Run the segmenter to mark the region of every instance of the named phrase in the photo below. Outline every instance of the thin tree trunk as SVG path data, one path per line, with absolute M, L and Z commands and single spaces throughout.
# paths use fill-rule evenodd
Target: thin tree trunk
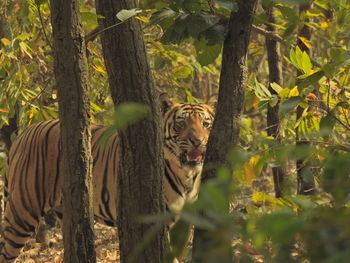
M 88 74 L 85 43 L 79 15 L 79 2 L 75 0 L 51 0 L 51 15 L 54 41 L 55 73 L 58 96 L 61 131 L 61 155 L 60 172 L 63 179 L 63 224 L 64 246 L 64 263 L 92 263 L 96 262 L 94 246 L 92 192 L 91 179 L 92 168 L 90 123 Z
M 140 22 L 134 18 L 130 21 L 106 31 L 101 34 L 101 38 L 105 63 L 107 69 L 112 98 L 115 104 L 132 101 L 144 104 L 149 106 L 151 117 L 138 122 L 119 133 L 120 139 L 120 152 L 121 160 L 119 166 L 119 193 L 118 230 L 120 243 L 121 261 L 125 263 L 129 259 L 133 259 L 139 263 L 159 263 L 163 262 L 165 251 L 165 226 L 162 225 L 144 249 L 136 256 L 135 251 L 140 249 L 140 245 L 147 234 L 156 224 L 144 224 L 138 220 L 140 215 L 155 215 L 165 212 L 165 207 L 163 196 L 163 180 L 164 166 L 162 138 L 159 107 L 148 61 Z M 102 29 L 117 23 L 118 21 L 116 17 L 117 12 L 123 9 L 132 9 L 137 7 L 135 0 L 122 0 L 118 1 L 108 0 L 98 0 L 96 3 L 97 13 L 105 18 L 98 21 Z
M 16 134 L 18 131 L 19 113 L 18 104 L 16 104 L 15 107 L 14 111 L 14 116 L 9 118 L 8 121 L 8 125 L 3 125 L 0 130 L 0 138 L 5 144 L 5 148 L 7 154 L 12 144 L 12 140 L 11 139 L 13 134 Z
M 282 66 L 282 62 L 280 50 L 280 43 L 274 39 L 266 37 L 266 43 L 268 60 L 269 72 L 269 80 L 270 84 L 275 82 L 280 85 L 284 84 L 283 83 Z M 267 114 L 267 133 L 278 141 L 280 141 L 279 134 L 279 130 L 280 122 L 278 113 L 279 111 L 279 103 L 274 106 L 268 105 Z M 285 175 L 282 167 L 273 167 L 272 170 L 274 183 L 275 195 L 277 197 L 282 197 L 284 177 Z M 274 13 L 273 15 L 274 7 L 270 7 L 266 9 L 266 13 L 268 17 L 268 21 L 273 24 L 276 23 Z M 267 27 L 268 31 L 273 33 L 277 32 L 274 26 L 269 24 Z M 273 94 L 277 94 L 277 93 L 269 84 L 269 91 Z
M 239 131 L 240 127 L 239 123 L 241 114 L 243 109 L 245 86 L 247 74 L 246 60 L 253 18 L 257 1 L 255 0 L 237 0 L 238 12 L 232 13 L 229 22 L 227 35 L 224 42 L 222 66 L 220 78 L 219 94 L 214 123 L 208 142 L 207 151 L 203 171 L 202 182 L 216 177 L 216 169 L 212 169 L 212 164 L 221 165 L 228 165 L 227 155 L 232 148 L 237 145 L 239 138 Z M 211 244 L 207 232 L 196 228 L 194 236 L 193 255 L 193 261 L 197 263 L 209 262 L 205 252 L 211 251 Z M 225 252 L 221 254 L 224 260 L 232 260 L 231 242 L 228 239 Z
M 14 109 L 13 117 L 9 117 L 7 126 L 5 123 L 0 129 L 0 140 L 4 142 L 5 146 L 5 151 L 7 155 L 8 155 L 12 142 L 11 138 L 13 134 L 16 134 L 18 130 L 19 114 L 19 108 L 16 102 Z M 5 11 L 7 7 L 7 3 L 3 1 L 0 5 L 0 39 L 5 38 L 11 39 L 11 35 L 8 29 L 8 25 L 6 20 L 7 16 Z M 4 207 L 1 205 L 3 204 L 2 199 L 5 195 L 5 192 L 1 191 L 0 196 L 0 233 L 3 229 L 1 224 L 3 219 L 3 215 Z M 1 90 L 0 99 L 0 103 L 7 99 L 6 93 Z M 0 184 L 5 185 L 5 176 L 0 176 Z M 0 83 L 4 79 L 0 78 Z
M 19 107 L 17 103 L 15 105 L 13 116 L 9 118 L 8 123 L 8 125 L 3 125 L 0 130 L 0 138 L 5 144 L 5 149 L 7 153 L 8 153 L 12 143 L 11 138 L 12 134 L 16 133 L 18 130 L 18 123 Z M 6 19 L 7 16 L 5 11 L 7 7 L 7 4 L 8 3 L 4 2 L 0 4 L 0 39 L 5 38 L 11 39 L 11 35 L 9 31 L 8 25 Z M 1 92 L 1 96 L 5 96 L 4 101 L 6 98 L 6 94 L 5 92 Z M 1 78 L 0 81 L 2 80 Z M 2 100 L 1 98 L 0 101 Z
M 303 177 L 303 170 L 308 168 L 306 161 L 302 159 L 296 160 L 297 176 L 297 194 L 309 195 L 313 194 L 315 190 L 315 185 L 314 178 L 307 178 L 307 179 Z M 299 30 L 298 35 L 297 45 L 301 50 L 307 52 L 310 56 L 310 50 L 303 42 L 300 38 L 303 38 L 310 41 L 312 34 L 312 29 L 308 26 L 304 24 L 310 20 L 307 18 L 305 22 L 302 26 Z M 301 133 L 298 126 L 296 129 L 296 146 L 303 146 L 311 144 Z M 306 11 L 311 8 L 312 2 L 313 1 L 309 1 L 309 2 L 299 7 L 299 13 L 306 12 Z M 296 114 L 297 120 L 301 118 L 304 108 L 298 106 Z M 298 72 L 298 75 L 302 74 L 302 72 Z

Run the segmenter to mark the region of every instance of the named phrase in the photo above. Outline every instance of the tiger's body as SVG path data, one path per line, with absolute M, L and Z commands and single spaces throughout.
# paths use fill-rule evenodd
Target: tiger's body
M 58 216 L 62 218 L 61 199 L 62 201 L 61 178 L 59 172 L 60 150 L 60 123 L 56 120 L 39 123 L 26 129 L 14 142 L 9 153 L 9 163 L 6 178 L 6 193 L 4 236 L 0 246 L 0 263 L 10 263 L 16 259 L 24 245 L 35 232 L 41 218 L 50 210 L 54 210 Z M 177 104 L 171 105 L 167 102 L 163 102 L 164 109 L 163 114 L 165 173 L 164 180 L 165 198 L 167 209 L 174 212 L 180 211 L 185 203 L 194 201 L 197 197 L 200 183 L 200 176 L 208 137 L 213 117 L 213 110 L 206 104 Z M 93 185 L 94 199 L 94 214 L 96 220 L 110 226 L 116 226 L 118 209 L 117 204 L 118 187 L 117 183 L 119 154 L 119 139 L 117 134 L 113 134 L 108 140 L 106 146 L 100 145 L 99 140 L 105 130 L 103 126 L 92 125 Z

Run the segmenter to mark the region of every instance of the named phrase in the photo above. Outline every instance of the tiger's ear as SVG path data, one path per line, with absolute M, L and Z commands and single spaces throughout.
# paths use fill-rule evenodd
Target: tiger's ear
M 214 111 L 215 112 L 217 104 L 217 95 L 214 95 L 210 97 L 207 103 Z
M 174 102 L 170 99 L 168 94 L 166 93 L 161 93 L 159 97 L 159 100 L 162 114 L 166 113 L 174 104 Z

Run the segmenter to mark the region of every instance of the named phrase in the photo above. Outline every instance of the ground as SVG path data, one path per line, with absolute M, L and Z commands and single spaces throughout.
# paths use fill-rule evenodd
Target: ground
M 23 251 L 20 256 L 15 263 L 59 263 L 63 262 L 63 246 L 62 233 L 59 228 L 54 228 L 49 230 L 47 234 L 47 246 L 35 242 L 35 239 L 31 239 L 26 245 Z M 95 231 L 96 237 L 95 244 L 96 250 L 97 262 L 102 263 L 112 263 L 119 262 L 119 251 L 117 247 L 117 231 L 113 228 L 96 223 L 95 227 Z
M 47 241 L 48 245 L 46 246 L 36 242 L 35 239 L 31 239 L 24 248 L 23 251 L 15 263 L 63 263 L 63 239 L 61 230 L 58 228 L 52 228 L 47 233 Z M 97 261 L 99 263 L 114 263 L 119 262 L 119 253 L 117 235 L 116 229 L 97 223 L 95 226 L 95 230 L 96 238 L 95 242 Z M 254 263 L 262 263 L 264 262 L 261 255 L 256 254 L 250 242 L 243 245 L 240 240 L 234 240 L 232 244 L 233 246 L 235 259 L 239 262 L 240 254 L 241 254 L 239 250 L 243 248 L 247 252 Z

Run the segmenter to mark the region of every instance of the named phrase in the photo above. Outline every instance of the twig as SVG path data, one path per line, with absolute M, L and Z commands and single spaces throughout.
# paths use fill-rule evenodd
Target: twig
M 278 35 L 273 32 L 267 30 L 257 26 L 256 25 L 252 25 L 252 29 L 258 33 L 265 36 L 266 37 L 272 39 L 281 43 L 286 44 L 286 43 L 281 36 Z
M 85 36 L 85 40 L 86 44 L 91 41 L 94 41 L 100 32 L 101 30 L 101 26 L 98 26 L 90 32 Z
M 93 41 L 98 35 L 104 32 L 122 24 L 130 20 L 131 17 L 123 21 L 117 23 L 108 27 L 101 29 L 101 26 L 99 26 L 94 29 L 85 36 L 85 42 Z
M 37 4 L 36 6 L 38 11 L 39 19 L 40 17 L 40 22 L 42 26 L 42 30 L 45 38 L 48 43 L 48 44 L 52 50 L 53 48 L 53 47 L 47 35 L 45 30 L 44 23 L 40 8 L 40 4 Z
M 288 45 L 288 43 L 280 36 L 279 35 L 265 29 L 257 26 L 256 25 L 252 25 L 252 29 L 256 32 L 266 37 L 274 40 L 279 42 L 284 45 Z M 310 58 L 313 65 L 320 68 L 323 67 L 318 62 L 311 58 Z M 295 45 L 293 44 L 290 46 L 293 48 L 295 48 Z
M 350 131 L 350 127 L 336 116 L 335 115 L 330 109 L 330 108 L 326 107 L 328 106 L 323 103 L 325 102 L 320 102 L 319 105 L 311 105 L 313 106 L 320 109 L 324 111 L 328 114 L 333 118 L 342 126 L 348 131 Z

